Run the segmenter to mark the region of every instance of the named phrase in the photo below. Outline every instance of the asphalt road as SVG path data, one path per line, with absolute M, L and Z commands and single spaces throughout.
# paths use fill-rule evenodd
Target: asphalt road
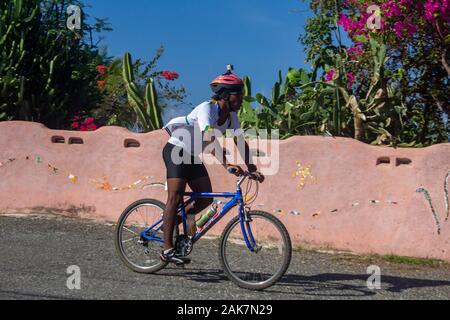
M 266 300 L 293 299 L 450 299 L 450 267 L 445 265 L 437 267 L 415 266 L 354 258 L 350 258 L 346 255 L 306 251 L 294 252 L 290 268 L 287 273 L 278 284 L 262 292 L 249 291 L 237 287 L 227 279 L 221 270 L 217 256 L 218 240 L 200 240 L 191 255 L 193 262 L 185 268 L 169 267 L 154 275 L 146 275 L 134 273 L 125 267 L 116 254 L 113 241 L 114 226 L 89 221 L 49 216 L 25 216 L 21 217 L 0 215 L 0 299 L 95 299 L 206 300 L 210 299 L 230 300 L 262 299 Z M 381 270 L 381 289 L 372 290 L 367 287 L 367 266 L 377 264 Z M 66 284 L 69 276 L 66 269 L 73 265 L 79 266 L 81 274 L 80 289 L 69 290 Z

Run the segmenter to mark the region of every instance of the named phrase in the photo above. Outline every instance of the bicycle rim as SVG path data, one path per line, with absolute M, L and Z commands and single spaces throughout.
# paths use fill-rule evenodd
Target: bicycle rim
M 163 243 L 158 241 L 142 241 L 140 234 L 161 219 L 164 208 L 155 203 L 149 202 L 141 202 L 129 208 L 122 216 L 117 227 L 116 237 L 116 243 L 120 256 L 127 266 L 137 272 L 148 273 L 155 272 L 165 267 L 167 264 L 160 261 L 160 253 L 163 248 Z M 152 235 L 156 237 L 163 239 L 163 232 L 160 230 Z M 160 223 L 157 227 L 161 227 Z
M 220 249 L 220 256 L 225 272 L 230 279 L 239 286 L 245 288 L 259 290 L 269 287 L 278 281 L 286 271 L 289 265 L 291 257 L 291 241 L 284 225 L 277 219 L 268 213 L 262 212 L 254 212 L 250 214 L 251 219 L 250 226 L 256 245 L 256 249 L 254 253 L 248 248 L 242 233 L 240 221 L 238 217 L 234 218 L 226 228 L 222 237 Z

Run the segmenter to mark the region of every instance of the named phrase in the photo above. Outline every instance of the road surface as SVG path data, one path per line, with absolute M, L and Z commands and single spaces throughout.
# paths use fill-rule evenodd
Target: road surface
M 218 240 L 206 239 L 197 243 L 191 256 L 193 262 L 184 269 L 171 266 L 155 275 L 135 274 L 122 264 L 115 251 L 113 239 L 114 225 L 55 216 L 13 215 L 0 215 L 0 299 L 92 299 L 209 300 L 238 300 L 255 299 L 259 300 L 340 299 L 450 299 L 450 268 L 447 264 L 437 267 L 415 266 L 363 259 L 346 255 L 303 251 L 294 252 L 289 270 L 278 284 L 262 292 L 249 291 L 239 288 L 229 281 L 221 271 L 217 256 Z M 375 263 L 381 269 L 381 289 L 368 289 L 367 284 L 367 268 Z M 67 272 L 69 267 L 74 265 L 78 267 L 81 273 L 80 289 L 69 289 L 66 282 L 70 276 Z

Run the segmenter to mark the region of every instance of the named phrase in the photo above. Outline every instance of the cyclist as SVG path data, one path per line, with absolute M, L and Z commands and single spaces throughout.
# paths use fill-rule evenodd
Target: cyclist
M 234 130 L 234 141 L 236 145 L 244 138 L 241 131 L 237 113 L 241 107 L 243 99 L 243 81 L 232 73 L 233 67 L 228 65 L 228 71 L 212 81 L 210 86 L 214 94 L 211 100 L 198 105 L 188 116 L 174 118 L 163 128 L 169 133 L 170 137 L 162 152 L 167 171 L 167 186 L 168 196 L 163 218 L 164 248 L 159 258 L 164 262 L 170 262 L 178 264 L 190 263 L 190 259 L 178 256 L 173 244 L 172 234 L 176 223 L 181 223 L 181 217 L 175 217 L 187 183 L 193 192 L 212 192 L 211 182 L 207 171 L 199 156 L 204 150 L 206 146 L 215 141 L 214 133 L 218 132 L 222 134 L 228 129 Z M 195 226 L 195 215 L 199 213 L 206 208 L 213 202 L 213 198 L 199 198 L 185 208 L 188 215 L 188 225 Z M 243 157 L 249 171 L 253 173 L 259 182 L 263 182 L 265 178 L 257 169 L 255 165 L 250 163 L 250 155 L 248 143 L 244 139 L 245 151 Z M 240 166 L 230 164 L 226 162 L 226 151 L 218 145 L 217 150 L 222 153 L 222 159 L 219 158 L 220 152 L 217 156 L 214 149 L 211 153 L 221 161 L 225 169 L 234 168 L 234 175 L 239 176 L 244 172 Z M 182 161 L 174 161 L 175 157 L 182 158 Z M 195 138 L 200 136 L 200 140 Z

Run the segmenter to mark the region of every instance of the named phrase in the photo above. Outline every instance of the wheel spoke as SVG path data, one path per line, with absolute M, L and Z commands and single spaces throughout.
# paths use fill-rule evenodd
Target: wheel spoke
M 134 240 L 135 239 L 139 238 L 136 236 L 137 237 L 133 237 L 126 240 L 123 240 L 122 243 L 126 243 Z
M 290 240 L 286 230 L 279 220 L 267 213 L 259 212 L 253 212 L 251 216 L 250 230 L 255 242 L 256 251 L 250 251 L 243 239 L 236 236 L 242 234 L 238 217 L 231 221 L 224 232 L 221 245 L 221 252 L 220 256 L 225 270 L 230 279 L 240 286 L 251 289 L 259 289 L 268 287 L 277 281 L 284 273 L 289 265 L 291 254 Z
M 131 233 L 132 233 L 137 236 L 138 236 L 138 233 L 134 232 L 134 231 L 124 226 L 123 225 L 123 229 L 130 232 Z

